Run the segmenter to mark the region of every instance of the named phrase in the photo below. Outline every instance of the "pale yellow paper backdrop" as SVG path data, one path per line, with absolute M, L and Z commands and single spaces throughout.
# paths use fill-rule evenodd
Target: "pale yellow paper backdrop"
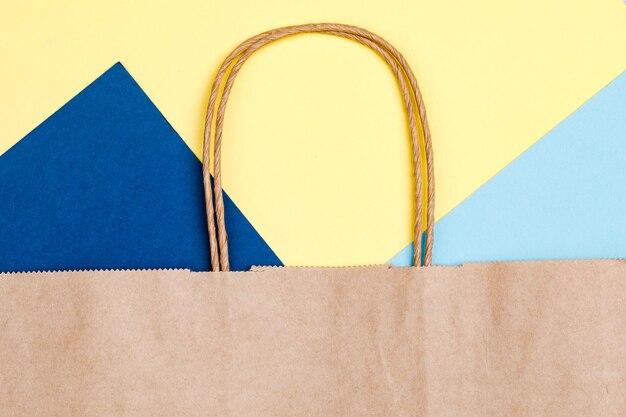
M 328 21 L 356 24 L 377 32 L 399 48 L 413 66 L 424 93 L 433 131 L 437 178 L 437 218 L 441 217 L 626 68 L 626 7 L 621 0 L 531 0 L 515 2 L 496 0 L 456 1 L 269 0 L 147 2 L 105 1 L 10 2 L 3 0 L 0 23 L 0 154 L 6 150 L 114 63 L 121 61 L 196 154 L 200 152 L 202 123 L 210 81 L 222 58 L 241 40 L 260 31 L 283 25 Z M 317 265 L 379 263 L 387 260 L 410 241 L 411 217 L 409 150 L 400 99 L 391 75 L 377 55 L 350 41 L 311 35 L 271 45 L 249 61 L 234 90 L 227 119 L 224 150 L 225 188 L 284 263 Z

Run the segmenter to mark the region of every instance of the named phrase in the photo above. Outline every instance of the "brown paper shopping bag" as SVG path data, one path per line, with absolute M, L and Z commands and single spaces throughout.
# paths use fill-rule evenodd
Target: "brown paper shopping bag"
M 220 69 L 210 98 L 205 141 L 205 183 L 214 272 L 192 272 L 188 270 L 85 271 L 0 274 L 0 416 L 428 416 L 626 416 L 626 262 L 617 260 L 487 263 L 450 267 L 431 266 L 433 214 L 432 150 L 423 105 L 411 70 L 398 52 L 386 42 L 363 29 L 342 25 L 319 24 L 277 29 L 252 38 L 236 49 Z M 220 141 L 225 104 L 236 73 L 249 55 L 268 42 L 299 32 L 322 32 L 351 38 L 377 51 L 390 65 L 398 80 L 407 108 L 416 165 L 415 268 L 395 268 L 387 266 L 328 268 L 256 267 L 247 272 L 228 272 L 228 256 L 220 181 Z M 419 126 L 423 132 L 428 196 L 425 253 L 420 252 L 422 194 L 420 184 Z M 215 137 L 215 193 L 208 182 L 209 139 Z M 223 77 L 227 77 L 221 99 L 219 93 Z

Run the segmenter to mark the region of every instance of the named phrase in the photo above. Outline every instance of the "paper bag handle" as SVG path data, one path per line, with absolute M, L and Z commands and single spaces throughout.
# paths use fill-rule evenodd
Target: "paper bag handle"
M 395 48 L 382 38 L 362 28 L 343 24 L 320 23 L 283 27 L 265 32 L 248 39 L 235 48 L 224 61 L 218 71 L 213 84 L 208 104 L 204 136 L 203 157 L 203 173 L 207 220 L 210 243 L 212 271 L 229 271 L 228 239 L 225 226 L 224 209 L 221 181 L 221 148 L 225 108 L 236 76 L 244 63 L 254 52 L 265 45 L 285 37 L 301 33 L 322 33 L 347 38 L 358 42 L 377 52 L 389 65 L 397 79 L 401 90 L 407 112 L 412 148 L 414 167 L 415 216 L 414 227 L 414 243 L 413 266 L 431 266 L 432 258 L 434 215 L 434 170 L 431 137 L 424 104 L 415 76 L 405 59 Z M 422 260 L 422 209 L 423 205 L 422 188 L 421 159 L 422 150 L 426 158 L 427 213 L 425 253 Z M 210 177 L 210 150 L 212 137 L 214 141 L 214 182 L 212 191 Z M 423 149 L 418 132 L 418 123 L 414 113 L 419 117 L 424 139 Z M 227 73 L 228 76 L 219 98 L 220 87 Z M 213 120 L 215 116 L 215 130 L 213 135 Z M 213 221 L 217 221 L 217 237 L 215 225 Z M 215 197 L 215 209 L 213 202 Z

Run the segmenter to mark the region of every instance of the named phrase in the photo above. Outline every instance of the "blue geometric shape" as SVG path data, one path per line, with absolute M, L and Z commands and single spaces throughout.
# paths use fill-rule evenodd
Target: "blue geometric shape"
M 438 222 L 435 228 L 434 264 L 453 265 L 469 262 L 593 258 L 626 258 L 626 71 L 607 86 Z M 389 262 L 399 266 L 409 264 L 412 248 L 408 246 Z
M 188 268 L 199 271 L 210 270 L 209 253 L 200 162 L 119 62 L 110 69 L 0 157 L 0 271 L 144 268 Z M 281 265 L 280 261 L 227 195 L 225 205 L 232 270 L 245 270 L 254 265 Z

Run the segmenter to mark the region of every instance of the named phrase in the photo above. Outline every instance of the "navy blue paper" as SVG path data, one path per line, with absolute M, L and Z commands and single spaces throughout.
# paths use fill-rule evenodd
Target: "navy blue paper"
M 164 118 L 119 62 L 4 154 L 0 156 L 0 271 L 147 268 L 189 268 L 197 271 L 210 270 L 209 253 L 200 162 Z M 246 270 L 252 265 L 281 265 L 280 261 L 227 195 L 225 205 L 232 270 Z

